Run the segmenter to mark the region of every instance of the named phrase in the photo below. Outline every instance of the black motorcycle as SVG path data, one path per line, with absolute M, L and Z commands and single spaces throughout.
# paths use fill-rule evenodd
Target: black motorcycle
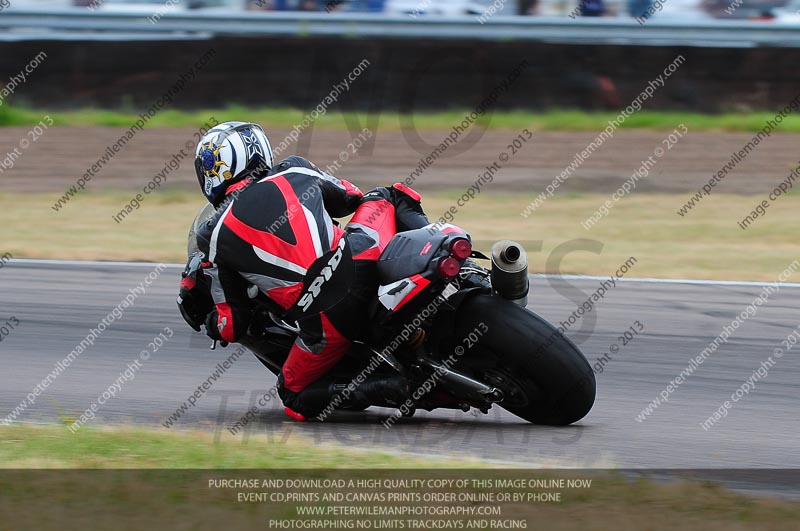
M 411 380 L 412 397 L 404 404 L 355 404 L 346 399 L 348 385 L 342 385 L 341 401 L 335 398 L 329 409 L 359 410 L 374 405 L 397 407 L 403 416 L 413 415 L 416 409 L 432 410 L 442 408 L 469 410 L 474 407 L 485 413 L 495 404 L 534 424 L 567 425 L 582 419 L 593 406 L 596 393 L 595 373 L 576 345 L 540 316 L 526 308 L 529 285 L 525 250 L 518 244 L 507 240 L 494 244 L 490 258 L 473 249 L 468 233 L 453 225 L 435 226 L 395 234 L 377 261 L 380 285 L 369 311 L 372 326 L 369 336 L 356 343 L 334 369 L 334 376 L 343 381 L 399 373 Z M 278 375 L 299 330 L 273 313 L 269 304 L 258 305 L 262 295 L 253 289 L 253 299 L 258 309 L 247 334 L 240 340 L 273 373 Z M 197 251 L 196 228 L 214 212 L 209 205 L 199 214 L 189 234 L 189 258 Z M 476 260 L 490 260 L 490 269 L 477 265 Z

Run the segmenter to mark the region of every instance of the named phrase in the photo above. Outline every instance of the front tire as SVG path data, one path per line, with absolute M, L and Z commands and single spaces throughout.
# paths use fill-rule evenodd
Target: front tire
M 466 300 L 459 306 L 456 322 L 455 345 L 464 345 L 463 340 L 483 323 L 487 330 L 455 366 L 459 369 L 471 373 L 473 377 L 503 390 L 506 398 L 499 404 L 506 410 L 532 423 L 550 425 L 569 425 L 583 418 L 592 409 L 596 394 L 596 382 L 592 368 L 577 346 L 542 317 L 496 295 L 480 294 Z

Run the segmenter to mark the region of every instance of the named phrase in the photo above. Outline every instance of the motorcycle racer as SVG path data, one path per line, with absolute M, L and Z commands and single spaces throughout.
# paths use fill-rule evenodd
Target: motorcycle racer
M 299 421 L 316 416 L 332 401 L 337 384 L 327 373 L 344 355 L 354 340 L 362 336 L 368 322 L 366 310 L 378 287 L 376 261 L 395 232 L 428 226 L 418 193 L 402 184 L 374 189 L 365 195 L 347 180 L 339 180 L 302 157 L 292 156 L 274 165 L 270 142 L 260 125 L 244 122 L 227 122 L 210 129 L 197 146 L 195 164 L 197 178 L 205 197 L 218 211 L 198 229 L 197 239 L 202 256 L 192 257 L 195 262 L 201 261 L 201 270 L 213 300 L 213 308 L 204 319 L 202 295 L 194 293 L 196 277 L 184 275 L 178 304 L 186 321 L 198 331 L 204 322 L 208 337 L 225 342 L 235 342 L 249 329 L 255 296 L 266 298 L 271 311 L 285 320 L 296 322 L 300 331 L 278 378 L 278 391 L 289 416 Z M 398 375 L 390 378 L 370 377 L 357 386 L 351 396 L 366 403 L 392 405 L 404 403 L 409 392 L 408 382 Z M 352 214 L 352 219 L 343 230 L 332 219 Z

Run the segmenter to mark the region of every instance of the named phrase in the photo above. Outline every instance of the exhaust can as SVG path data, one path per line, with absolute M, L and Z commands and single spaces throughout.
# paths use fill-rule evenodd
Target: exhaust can
M 504 240 L 495 243 L 492 248 L 491 259 L 491 277 L 493 289 L 502 297 L 522 306 L 526 306 L 529 287 L 527 255 L 522 245 L 510 240 Z

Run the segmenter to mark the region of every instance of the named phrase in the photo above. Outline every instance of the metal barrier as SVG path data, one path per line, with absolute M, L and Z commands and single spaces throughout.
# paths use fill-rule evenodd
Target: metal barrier
M 314 37 L 481 40 L 510 41 L 532 41 L 554 44 L 578 44 L 739 48 L 768 47 L 800 47 L 800 27 L 793 23 L 757 21 L 732 21 L 650 20 L 643 26 L 631 19 L 527 17 L 494 16 L 481 25 L 475 16 L 417 18 L 363 14 L 313 13 L 288 12 L 274 13 L 251 12 L 219 13 L 166 14 L 155 23 L 151 23 L 142 13 L 92 12 L 83 9 L 41 10 L 8 9 L 0 15 L 0 40 L 150 40 L 200 40 L 220 36 L 249 37 Z

